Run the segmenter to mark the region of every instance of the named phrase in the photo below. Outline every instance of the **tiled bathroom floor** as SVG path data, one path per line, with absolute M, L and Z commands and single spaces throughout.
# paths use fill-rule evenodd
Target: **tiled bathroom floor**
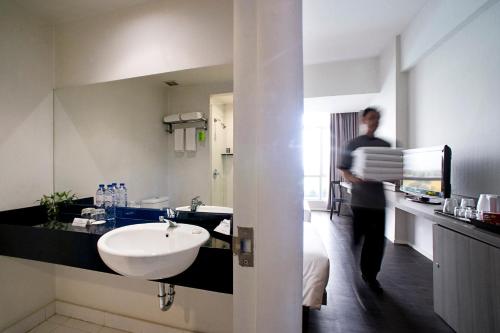
M 56 314 L 45 321 L 36 327 L 29 331 L 29 333 L 128 333 L 124 331 L 102 326 L 93 323 L 87 322 L 72 318 Z

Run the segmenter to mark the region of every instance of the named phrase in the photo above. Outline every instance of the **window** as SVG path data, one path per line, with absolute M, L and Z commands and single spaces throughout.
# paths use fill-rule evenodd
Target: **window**
M 327 201 L 329 189 L 330 150 L 330 114 L 327 112 L 305 112 L 303 119 L 303 152 L 304 174 L 304 197 L 308 200 Z

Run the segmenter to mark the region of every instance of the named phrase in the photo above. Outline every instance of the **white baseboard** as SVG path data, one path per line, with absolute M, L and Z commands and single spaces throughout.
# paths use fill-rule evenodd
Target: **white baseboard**
M 107 312 L 57 300 L 43 307 L 5 330 L 1 333 L 25 333 L 47 320 L 55 314 L 57 314 L 96 324 L 102 326 L 134 333 L 192 333 L 189 331 L 167 326 L 138 319 Z
M 409 243 L 408 241 L 398 240 L 394 240 L 394 244 L 402 245 L 406 245 L 410 247 L 416 251 L 423 255 L 427 258 L 432 261 L 433 259 L 433 255 L 434 254 L 430 253 L 421 247 L 417 246 L 414 244 Z
M 433 255 L 434 254 L 430 253 L 424 249 L 413 244 L 408 244 L 408 246 L 409 246 L 426 257 L 430 260 L 433 261 Z
M 55 302 L 51 302 L 45 306 L 29 315 L 15 324 L 6 329 L 1 333 L 25 333 L 37 326 L 55 314 Z
M 69 303 L 57 300 L 55 308 L 56 313 L 62 315 L 108 327 L 134 333 L 190 333 L 190 331 L 167 326 L 121 315 L 116 314 Z

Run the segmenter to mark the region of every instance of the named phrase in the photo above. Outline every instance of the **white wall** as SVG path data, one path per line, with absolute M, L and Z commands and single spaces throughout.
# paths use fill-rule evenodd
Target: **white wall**
M 397 46 L 395 40 L 392 40 L 383 51 L 379 57 L 379 80 L 380 91 L 374 99 L 371 104 L 378 107 L 381 111 L 381 121 L 376 135 L 384 139 L 394 145 L 396 140 L 396 95 L 397 91 L 396 82 L 396 75 L 397 71 L 396 64 L 396 50 Z
M 32 206 L 41 195 L 52 192 L 52 30 L 36 18 L 25 12 L 12 1 L 0 1 L 0 136 L 0 182 L 1 186 L 0 197 L 0 210 Z M 52 265 L 44 264 L 15 258 L 0 256 L 0 331 L 29 315 L 52 301 L 55 295 Z
M 176 292 L 174 304 L 168 312 L 164 312 L 159 309 L 158 292 L 157 282 L 143 281 L 115 275 L 90 271 L 57 265 L 55 269 L 56 273 L 56 299 L 97 309 L 170 326 L 197 332 L 216 333 L 225 333 L 232 332 L 232 295 L 176 286 Z
M 473 20 L 475 15 L 479 15 L 481 11 L 485 10 L 499 0 L 441 0 L 439 1 L 428 1 L 422 9 L 405 30 L 402 34 L 402 66 L 403 70 L 407 70 L 413 66 L 424 57 L 442 44 L 446 39 L 450 38 L 466 24 L 469 20 Z
M 228 156 L 223 159 L 223 171 L 225 183 L 225 205 L 229 207 L 233 207 L 233 165 L 234 157 Z M 234 128 L 233 123 L 234 115 L 233 104 L 225 104 L 225 114 L 226 134 L 226 148 L 230 148 L 232 153 L 234 152 L 233 137 L 233 132 Z
M 380 90 L 370 104 L 380 108 L 382 115 L 380 125 L 376 136 L 381 137 L 389 142 L 394 146 L 403 147 L 407 146 L 407 85 L 407 74 L 401 71 L 400 60 L 400 41 L 399 36 L 392 39 L 379 56 L 379 81 Z
M 18 322 L 34 312 L 47 305 L 55 299 L 54 274 L 54 266 L 51 264 L 9 257 L 4 256 L 0 256 L 0 331 Z
M 409 139 L 411 147 L 422 147 L 448 143 L 452 149 L 452 193 L 475 196 L 481 193 L 500 193 L 500 156 L 499 152 L 500 132 L 498 128 L 500 121 L 499 99 L 500 83 L 500 43 L 496 32 L 500 32 L 500 3 L 497 3 L 476 17 L 415 66 L 409 73 Z
M 100 16 L 63 24 L 56 27 L 55 41 L 56 59 L 56 87 L 94 83 L 212 65 L 232 63 L 232 0 L 185 1 L 181 0 L 159 0 L 119 10 Z
M 303 176 L 301 156 L 301 136 L 303 105 L 303 82 L 301 0 L 236 0 L 235 4 L 234 95 L 234 142 L 235 148 L 234 167 L 234 226 L 254 227 L 255 255 L 255 267 L 239 267 L 237 256 L 233 258 L 233 291 L 234 333 L 259 332 L 282 332 L 293 333 L 301 331 L 302 305 Z
M 317 64 L 304 66 L 304 96 L 307 98 L 314 97 L 329 96 L 376 93 L 379 91 L 378 65 L 378 57 L 358 59 Z
M 164 83 L 145 78 L 139 78 L 106 83 L 60 89 L 55 91 L 55 187 L 58 191 L 71 190 L 80 197 L 93 196 L 99 183 L 123 182 L 127 183 L 129 201 L 167 194 L 168 190 L 167 178 L 168 172 L 168 135 L 162 122 L 166 107 L 166 87 Z
M 52 53 L 52 29 L 36 18 L 25 12 L 10 1 L 0 1 L 0 52 L 1 56 L 0 67 L 0 154 L 2 162 L 0 166 L 0 183 L 2 187 L 0 194 L 0 210 L 32 206 L 42 195 L 52 191 L 52 82 L 53 76 Z
M 424 218 L 416 216 L 412 214 L 400 211 L 402 212 L 399 212 L 401 220 L 405 222 L 399 222 L 398 228 L 403 228 L 404 236 L 404 242 L 431 260 L 433 259 L 433 236 L 432 226 L 434 222 Z M 396 234 L 397 238 L 399 236 L 397 232 Z
M 211 192 L 211 179 L 212 175 L 210 161 L 210 153 L 209 144 L 210 138 L 207 132 L 206 141 L 204 142 L 197 141 L 197 152 L 174 152 L 174 145 L 173 134 L 168 135 L 168 141 L 165 153 L 168 163 L 168 181 L 169 189 L 168 193 L 173 207 L 188 205 L 193 197 L 200 195 L 200 199 L 204 202 L 210 202 Z M 222 83 L 173 87 L 167 89 L 168 105 L 164 113 L 171 114 L 189 112 L 201 112 L 208 116 L 210 111 L 210 95 L 215 94 L 233 92 L 232 82 Z M 212 124 L 209 124 L 209 132 Z

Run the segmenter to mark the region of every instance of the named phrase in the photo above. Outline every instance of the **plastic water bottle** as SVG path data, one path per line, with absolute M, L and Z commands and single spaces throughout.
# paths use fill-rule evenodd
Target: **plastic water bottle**
M 112 186 L 113 193 L 114 205 L 115 207 L 118 206 L 118 199 L 119 201 L 118 194 L 118 188 L 117 183 L 113 183 L 111 184 Z
M 104 193 L 104 205 L 106 216 L 106 221 L 114 222 L 115 218 L 115 210 L 114 195 L 113 186 L 108 184 L 107 188 Z
M 104 204 L 104 195 L 105 189 L 104 184 L 99 184 L 99 186 L 96 192 L 94 204 L 95 204 L 95 207 L 99 208 L 103 208 Z
M 120 186 L 118 190 L 118 206 L 121 207 L 126 207 L 127 205 L 128 198 L 127 189 L 125 186 L 125 183 L 120 183 Z

